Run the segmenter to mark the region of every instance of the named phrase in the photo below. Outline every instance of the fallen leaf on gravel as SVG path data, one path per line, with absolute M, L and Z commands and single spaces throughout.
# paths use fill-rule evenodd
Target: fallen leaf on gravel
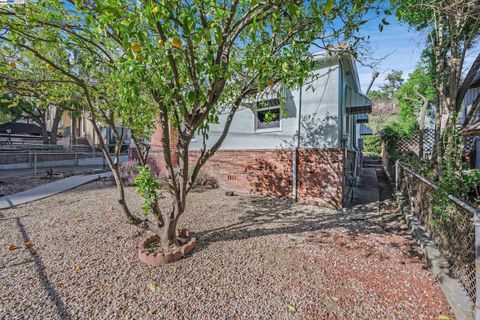
M 155 292 L 157 290 L 158 286 L 159 285 L 155 282 L 153 282 L 149 284 L 148 288 L 153 292 Z
M 26 241 L 28 242 L 24 242 L 24 246 L 27 248 L 29 248 L 33 246 L 33 245 L 32 241 Z
M 331 296 L 330 299 L 335 302 L 336 302 L 340 299 L 334 296 Z
M 447 316 L 443 315 L 441 315 L 436 319 L 441 320 L 451 320 L 451 318 Z
M 152 308 L 148 310 L 148 314 L 151 315 L 155 315 L 153 314 L 157 313 L 158 309 L 154 308 Z
M 75 271 L 80 271 L 81 269 L 81 265 L 79 264 L 75 264 L 73 268 L 74 268 Z
M 287 307 L 290 312 L 295 313 L 296 311 L 296 307 L 293 305 L 288 304 Z
M 7 251 L 13 251 L 17 249 L 15 245 L 8 245 L 5 247 Z
M 110 213 L 113 212 L 113 207 L 111 204 L 108 209 L 109 214 Z

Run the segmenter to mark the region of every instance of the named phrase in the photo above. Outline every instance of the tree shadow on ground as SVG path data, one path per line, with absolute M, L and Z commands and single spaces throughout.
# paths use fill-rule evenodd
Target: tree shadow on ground
M 48 277 L 44 271 L 44 266 L 40 257 L 37 252 L 32 246 L 26 249 L 32 257 L 35 266 L 35 270 L 38 278 L 43 287 L 46 292 L 47 296 L 50 301 L 54 306 L 58 315 L 62 319 L 71 319 L 71 315 L 66 306 L 53 286 L 49 280 Z M 27 242 L 31 241 L 25 228 L 23 224 L 19 218 L 15 218 L 16 224 L 21 234 L 23 242 Z M 10 265 L 11 268 L 14 265 Z
M 405 234 L 404 230 L 393 230 L 385 226 L 390 220 L 384 220 L 379 215 L 378 210 L 372 210 L 372 205 L 359 205 L 344 211 L 326 211 L 318 207 L 295 204 L 289 200 L 269 198 L 241 198 L 237 208 L 244 213 L 236 222 L 226 226 L 209 230 L 199 234 L 199 251 L 218 241 L 227 241 L 281 234 L 299 234 L 312 231 L 327 232 L 335 229 L 340 230 L 353 237 L 368 234 L 384 235 L 393 233 L 400 234 Z M 391 216 L 392 222 L 399 218 Z

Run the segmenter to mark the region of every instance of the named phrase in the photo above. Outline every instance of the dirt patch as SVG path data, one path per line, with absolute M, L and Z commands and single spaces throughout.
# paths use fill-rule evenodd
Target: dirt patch
M 14 178 L 0 178 L 0 197 L 4 196 L 9 195 L 23 191 L 51 182 L 51 180 L 47 180 L 38 178 L 28 177 L 16 177 Z

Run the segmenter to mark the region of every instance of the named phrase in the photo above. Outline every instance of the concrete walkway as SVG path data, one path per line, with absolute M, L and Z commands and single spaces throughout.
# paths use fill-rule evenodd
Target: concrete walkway
M 357 184 L 354 190 L 352 205 L 353 206 L 372 204 L 378 206 L 379 196 L 379 188 L 377 179 L 376 168 L 367 168 L 363 167 L 361 173 L 358 178 Z
M 111 171 L 106 173 L 88 175 L 74 176 L 43 185 L 18 193 L 0 198 L 0 209 L 7 209 L 22 204 L 41 199 L 69 190 L 98 179 L 111 176 Z
M 387 209 L 382 209 L 381 203 L 385 203 L 385 199 L 382 200 L 381 193 L 382 184 L 380 184 L 382 178 L 377 176 L 376 170 L 384 170 L 381 166 L 373 164 L 373 161 L 369 161 L 368 165 L 363 167 L 354 190 L 352 205 L 346 210 L 347 214 L 345 220 L 363 221 L 371 223 L 380 230 L 392 223 L 398 222 L 398 217 L 403 215 L 411 231 L 410 232 L 416 239 L 420 245 L 428 263 L 429 267 L 433 274 L 433 278 L 437 281 L 444 295 L 457 319 L 473 319 L 473 311 L 474 306 L 471 302 L 459 281 L 451 276 L 452 273 L 447 262 L 433 242 L 429 237 L 425 229 L 410 210 L 406 200 L 400 207 L 400 212 L 395 211 L 391 212 Z

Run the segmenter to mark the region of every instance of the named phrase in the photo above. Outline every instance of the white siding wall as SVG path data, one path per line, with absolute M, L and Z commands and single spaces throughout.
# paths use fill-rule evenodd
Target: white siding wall
M 328 63 L 313 71 L 318 77 L 309 84 L 304 86 L 302 97 L 302 126 L 301 130 L 302 136 L 301 147 L 319 148 L 324 147 L 338 147 L 339 129 L 339 121 L 338 117 L 339 107 L 338 94 L 339 84 L 339 67 L 337 63 Z M 281 128 L 270 132 L 256 132 L 254 123 L 255 117 L 254 113 L 251 109 L 243 108 L 236 113 L 228 134 L 221 149 L 268 149 L 294 146 L 297 131 L 300 100 L 300 88 L 286 93 L 286 114 L 282 114 Z M 226 115 L 221 115 L 219 124 L 211 126 L 207 143 L 208 148 L 218 140 L 224 125 Z M 198 150 L 202 146 L 201 139 L 197 136 L 195 140 L 191 145 L 192 150 Z

